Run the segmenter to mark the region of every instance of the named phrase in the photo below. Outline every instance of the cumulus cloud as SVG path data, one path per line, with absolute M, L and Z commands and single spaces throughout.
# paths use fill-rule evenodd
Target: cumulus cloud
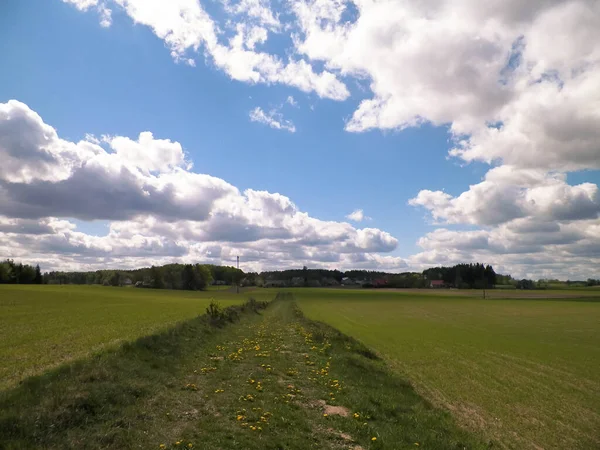
M 6 256 L 46 263 L 46 268 L 99 268 L 108 266 L 125 267 L 181 261 L 210 261 L 216 263 L 230 263 L 240 254 L 256 270 L 306 264 L 316 266 L 341 265 L 355 258 L 365 258 L 365 264 L 376 264 L 380 254 L 396 250 L 398 241 L 388 233 L 374 228 L 358 229 L 345 222 L 322 221 L 302 211 L 287 197 L 281 194 L 248 189 L 243 192 L 221 179 L 193 172 L 180 143 L 155 137 L 151 132 L 143 132 L 135 139 L 122 136 L 104 136 L 102 140 L 88 135 L 85 140 L 75 143 L 60 138 L 54 129 L 24 103 L 11 101 L 0 105 L 0 158 L 7 163 L 0 167 L 0 251 Z M 111 221 L 106 236 L 91 235 L 77 229 L 71 218 Z M 393 257 L 384 260 L 389 266 L 406 264 L 401 258 Z
M 273 109 L 267 113 L 263 109 L 259 107 L 255 107 L 249 114 L 250 120 L 254 122 L 262 123 L 276 129 L 285 130 L 295 134 L 296 129 L 294 124 L 290 121 L 283 118 L 283 116 L 277 109 Z
M 365 215 L 363 210 L 361 209 L 356 209 L 351 213 L 346 216 L 346 218 L 352 221 L 356 222 L 360 222 L 364 220 L 371 220 L 371 217 Z
M 483 233 L 494 233 L 485 252 L 496 252 L 502 267 L 524 274 L 552 270 L 569 275 L 589 273 L 584 270 L 584 254 L 593 265 L 599 205 L 598 185 L 592 183 L 568 184 L 568 172 L 600 169 L 600 44 L 600 3 L 596 0 L 536 0 L 528 1 L 428 0 L 416 2 L 397 0 L 297 0 L 276 11 L 268 0 L 228 0 L 222 9 L 226 19 L 218 21 L 196 0 L 65 0 L 82 11 L 120 8 L 135 22 L 149 27 L 165 44 L 176 61 L 193 62 L 200 55 L 231 78 L 246 83 L 282 84 L 329 99 L 346 100 L 351 95 L 345 83 L 369 87 L 345 125 L 347 132 L 360 133 L 369 130 L 400 130 L 426 123 L 448 127 L 451 144 L 449 156 L 462 163 L 480 162 L 491 166 L 482 181 L 454 194 L 424 188 L 408 203 L 428 210 L 435 223 L 445 226 L 440 235 L 423 237 L 424 251 L 411 257 L 416 267 L 426 263 L 437 264 L 476 259 L 493 253 L 470 253 L 463 245 L 483 245 Z M 102 153 L 93 142 L 67 143 L 56 139 L 51 133 L 39 132 L 22 141 L 22 157 L 5 151 L 0 172 L 10 183 L 66 183 L 78 169 L 78 161 Z M 254 109 L 257 120 L 284 129 L 283 118 Z M 30 192 L 10 191 L 0 184 L 0 197 L 19 205 L 19 198 L 29 198 Z M 155 178 L 165 176 L 137 166 L 132 173 Z M 576 226 L 586 238 L 565 244 Z M 530 242 L 529 227 L 539 231 L 545 242 Z M 476 230 L 446 230 L 451 226 L 467 226 Z M 281 42 L 291 43 L 277 54 L 268 50 L 281 47 Z M 494 236 L 510 239 L 503 247 Z M 267 45 L 275 34 L 277 46 Z M 27 217 L 40 216 L 32 211 Z
M 430 211 L 435 220 L 455 224 L 494 225 L 525 217 L 534 217 L 548 221 L 575 220 L 597 218 L 600 213 L 600 196 L 597 184 L 585 183 L 574 186 L 567 184 L 565 175 L 558 173 L 550 174 L 537 170 L 525 170 L 505 165 L 489 170 L 483 182 L 470 186 L 469 190 L 455 197 L 441 191 L 422 190 L 415 198 L 408 201 L 410 205 L 423 207 Z

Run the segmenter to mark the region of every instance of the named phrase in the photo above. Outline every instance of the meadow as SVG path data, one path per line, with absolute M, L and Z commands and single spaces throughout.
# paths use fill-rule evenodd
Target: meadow
M 167 328 L 175 323 L 204 313 L 207 306 L 213 298 L 224 306 L 242 302 L 247 297 L 224 290 L 202 292 L 155 290 L 93 286 L 70 286 L 0 285 L 0 390 L 8 387 L 29 376 L 39 374 L 50 368 L 103 350 Z
M 392 292 L 388 291 L 300 289 L 293 291 L 302 310 L 309 318 L 322 321 L 355 338 L 380 354 L 395 371 L 410 380 L 420 393 L 435 404 L 452 412 L 461 425 L 488 439 L 492 439 L 509 448 L 600 448 L 600 297 L 600 293 L 593 290 L 581 291 L 539 291 L 531 294 L 549 298 L 485 300 L 465 296 L 455 291 Z M 503 296 L 527 296 L 526 292 L 492 293 Z M 584 298 L 560 299 L 567 296 Z

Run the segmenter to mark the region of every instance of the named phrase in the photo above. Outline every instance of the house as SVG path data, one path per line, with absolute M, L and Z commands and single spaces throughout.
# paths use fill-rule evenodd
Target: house
M 446 286 L 443 280 L 431 280 L 430 283 L 429 287 L 432 288 L 445 288 Z

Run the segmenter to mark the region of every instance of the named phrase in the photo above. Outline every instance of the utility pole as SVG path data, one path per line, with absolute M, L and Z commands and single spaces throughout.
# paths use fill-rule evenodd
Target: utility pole
M 239 278 L 239 271 L 237 275 L 236 278 L 237 281 L 236 286 L 236 291 L 238 295 L 239 293 L 239 286 L 240 282 L 238 276 Z M 237 256 L 237 269 L 239 270 L 239 256 Z

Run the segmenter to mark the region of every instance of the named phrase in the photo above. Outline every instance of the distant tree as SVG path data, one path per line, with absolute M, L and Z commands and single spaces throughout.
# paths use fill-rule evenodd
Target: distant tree
M 112 286 L 116 287 L 121 285 L 121 278 L 119 272 L 115 271 L 114 271 L 109 275 L 108 279 L 109 281 L 109 285 Z
M 10 283 L 9 282 L 9 269 L 10 271 L 9 265 L 5 262 L 0 262 L 0 284 Z
M 208 266 L 204 265 L 197 264 L 195 267 L 196 277 L 196 290 L 204 290 L 212 281 L 212 277 L 210 269 Z M 236 283 L 239 283 L 241 280 L 241 276 L 244 273 L 240 271 L 240 273 L 236 275 Z
M 41 272 L 39 264 L 37 266 L 36 264 L 35 270 L 34 283 L 37 284 L 42 284 L 42 280 L 43 281 Z
M 196 290 L 196 271 L 194 270 L 194 266 L 190 264 L 186 264 L 183 268 L 182 275 L 182 289 L 187 290 Z
M 163 289 L 164 287 L 164 283 L 163 276 L 162 272 L 160 268 L 153 265 L 150 269 L 150 284 L 152 288 L 157 289 Z

